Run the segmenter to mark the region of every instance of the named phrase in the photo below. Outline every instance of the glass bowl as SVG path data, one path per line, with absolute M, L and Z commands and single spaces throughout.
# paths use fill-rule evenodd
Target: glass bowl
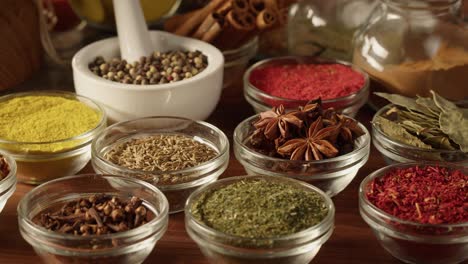
M 212 183 L 197 190 L 191 195 L 187 201 L 186 207 L 185 222 L 186 229 L 189 235 L 198 245 L 203 254 L 207 257 L 210 263 L 267 264 L 298 264 L 309 263 L 315 256 L 323 244 L 331 237 L 334 227 L 334 219 L 335 209 L 332 201 L 327 195 L 317 188 L 306 183 L 282 177 L 252 176 L 240 176 L 238 177 L 231 177 Z M 259 239 L 254 240 L 257 245 L 265 245 L 263 246 L 252 246 L 253 239 L 245 238 L 226 234 L 213 229 L 195 219 L 190 209 L 193 203 L 204 193 L 220 188 L 238 181 L 247 180 L 252 179 L 265 179 L 282 183 L 294 185 L 307 191 L 313 191 L 320 194 L 329 210 L 327 216 L 318 224 L 309 228 L 291 235 L 271 238 Z
M 139 180 L 119 176 L 90 174 L 60 178 L 38 186 L 23 197 L 18 206 L 18 217 L 20 233 L 26 241 L 30 244 L 45 263 L 88 263 L 111 264 L 142 263 L 152 251 L 156 243 L 166 231 L 168 223 L 168 203 L 161 191 L 149 184 Z M 103 194 L 114 195 L 122 199 L 127 199 L 133 196 L 142 199 L 145 206 L 155 214 L 154 218 L 146 224 L 130 230 L 117 233 L 100 235 L 77 236 L 70 234 L 62 234 L 48 230 L 34 223 L 33 219 L 45 209 L 57 207 L 75 199 L 88 197 L 94 194 Z
M 222 51 L 225 61 L 224 67 L 223 88 L 232 87 L 239 85 L 239 88 L 242 84 L 242 77 L 249 62 L 256 54 L 258 49 L 258 37 L 254 37 L 239 48 Z
M 148 117 L 119 123 L 112 125 L 100 133 L 93 142 L 92 147 L 92 164 L 96 172 L 106 174 L 120 175 L 134 178 L 138 178 L 152 184 L 161 190 L 166 196 L 169 201 L 170 207 L 170 213 L 176 213 L 184 210 L 184 206 L 187 198 L 194 190 L 204 185 L 217 180 L 220 175 L 226 170 L 229 160 L 229 143 L 227 138 L 223 132 L 211 124 L 201 121 L 196 121 L 179 117 Z M 115 143 L 124 141 L 142 135 L 162 134 L 181 134 L 191 137 L 212 147 L 218 152 L 217 156 L 211 160 L 194 167 L 173 171 L 146 171 L 126 168 L 112 163 L 103 157 Z M 158 184 L 160 176 L 171 177 L 183 177 L 189 180 L 180 183 L 168 184 Z
M 3 157 L 7 164 L 9 168 L 9 172 L 4 179 L 0 179 L 0 213 L 1 213 L 7 201 L 13 194 L 16 189 L 17 177 L 16 175 L 17 169 L 15 160 L 11 157 L 0 152 L 0 157 L 4 156 Z
M 355 140 L 355 145 L 353 151 L 344 155 L 318 161 L 294 161 L 286 159 L 271 157 L 260 153 L 250 148 L 245 144 L 250 132 L 254 130 L 253 122 L 258 119 L 258 114 L 241 122 L 236 128 L 234 132 L 234 152 L 237 159 L 244 167 L 247 173 L 251 175 L 282 176 L 299 180 L 312 184 L 323 190 L 327 195 L 334 196 L 346 188 L 356 175 L 358 171 L 368 160 L 370 149 L 370 136 L 368 131 L 363 125 L 359 123 L 359 127 L 366 133 Z
M 391 104 L 380 109 L 374 116 L 372 123 L 372 142 L 375 147 L 382 155 L 386 163 L 389 164 L 420 161 L 425 161 L 429 162 L 434 161 L 442 161 L 460 164 L 461 165 L 468 166 L 468 153 L 465 153 L 460 150 L 427 149 L 420 148 L 401 143 L 390 138 L 385 134 L 375 122 L 376 117 L 381 115 L 390 109 L 395 106 Z
M 409 263 L 440 264 L 451 264 L 460 263 L 468 259 L 468 222 L 457 224 L 441 224 L 437 225 L 425 224 L 402 220 L 383 211 L 375 206 L 367 199 L 365 194 L 369 184 L 373 179 L 384 176 L 388 172 L 394 169 L 411 167 L 418 165 L 438 165 L 442 167 L 447 167 L 451 169 L 461 169 L 466 175 L 468 171 L 467 167 L 450 164 L 436 163 L 399 163 L 385 167 L 374 172 L 368 176 L 362 181 L 359 191 L 359 205 L 360 213 L 365 222 L 371 227 L 377 239 L 383 248 L 395 257 L 404 262 Z
M 67 139 L 50 142 L 22 142 L 6 140 L 0 138 L 0 150 L 15 159 L 17 166 L 17 177 L 20 182 L 31 184 L 38 184 L 67 175 L 73 175 L 77 173 L 85 167 L 91 157 L 90 149 L 92 140 L 96 134 L 106 127 L 106 114 L 102 107 L 94 101 L 86 97 L 69 92 L 55 91 L 47 91 L 43 92 L 32 92 L 16 93 L 0 97 L 0 103 L 15 98 L 29 96 L 55 96 L 80 101 L 96 111 L 101 115 L 101 119 L 96 127 L 80 135 Z M 47 146 L 54 151 L 44 151 L 40 149 Z
M 255 112 L 258 113 L 270 110 L 273 107 L 283 104 L 287 111 L 295 110 L 300 106 L 306 105 L 309 100 L 303 100 L 289 99 L 275 96 L 268 94 L 254 86 L 250 81 L 250 74 L 255 70 L 266 66 L 279 65 L 287 65 L 303 63 L 308 64 L 340 64 L 345 65 L 364 76 L 365 81 L 363 87 L 356 92 L 347 96 L 335 98 L 334 99 L 322 100 L 322 103 L 325 108 L 333 107 L 336 111 L 349 116 L 354 117 L 360 108 L 366 103 L 369 96 L 369 79 L 367 74 L 355 66 L 347 62 L 336 60 L 323 59 L 318 57 L 298 56 L 288 56 L 284 57 L 280 57 L 263 60 L 251 66 L 245 73 L 243 78 L 244 84 L 244 96 L 248 103 L 251 104 Z

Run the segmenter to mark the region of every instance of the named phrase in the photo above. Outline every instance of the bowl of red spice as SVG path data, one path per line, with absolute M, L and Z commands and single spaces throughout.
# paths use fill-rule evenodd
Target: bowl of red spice
M 289 112 L 281 105 L 246 119 L 237 126 L 234 132 L 234 152 L 237 159 L 242 164 L 249 175 L 255 175 L 280 176 L 292 178 L 307 182 L 318 187 L 330 196 L 334 196 L 346 188 L 356 175 L 358 171 L 368 160 L 370 148 L 370 135 L 366 128 L 354 119 L 338 113 L 331 108 L 325 109 L 319 100 L 305 105 Z
M 316 57 L 300 56 L 288 56 L 268 59 L 259 62 L 251 66 L 244 75 L 244 96 L 257 113 L 264 111 L 281 104 L 288 110 L 304 105 L 309 101 L 321 98 L 325 108 L 333 107 L 339 112 L 353 117 L 366 102 L 369 95 L 369 79 L 367 74 L 355 66 L 347 62 L 335 60 L 328 60 Z
M 18 206 L 18 216 L 19 230 L 23 238 L 30 244 L 45 263 L 93 263 L 108 264 L 142 263 L 153 250 L 157 242 L 163 235 L 167 229 L 168 223 L 168 201 L 160 190 L 148 183 L 135 179 L 120 176 L 108 175 L 87 174 L 60 178 L 40 185 L 25 195 L 21 200 Z
M 388 166 L 376 171 L 365 178 L 360 185 L 359 196 L 359 203 L 360 213 L 365 222 L 371 227 L 383 248 L 395 257 L 407 263 L 443 264 L 460 263 L 468 260 L 468 212 L 467 208 L 468 200 L 468 169 L 464 166 L 445 163 L 401 163 Z
M 16 176 L 16 164 L 14 159 L 0 152 L 0 212 L 2 211 L 7 201 L 12 195 L 16 188 L 17 179 Z

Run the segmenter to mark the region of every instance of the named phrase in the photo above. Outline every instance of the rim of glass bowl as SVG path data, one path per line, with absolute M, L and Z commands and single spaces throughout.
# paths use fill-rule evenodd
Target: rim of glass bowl
M 0 102 L 4 102 L 11 99 L 28 96 L 55 96 L 70 99 L 78 99 L 92 109 L 97 110 L 101 117 L 96 126 L 88 131 L 79 135 L 69 138 L 60 140 L 45 142 L 23 142 L 11 140 L 8 140 L 0 138 L 0 144 L 15 145 L 36 145 L 36 146 L 62 143 L 89 138 L 82 143 L 71 148 L 62 150 L 57 152 L 39 152 L 9 151 L 3 148 L 2 150 L 14 156 L 25 155 L 29 157 L 32 155 L 44 157 L 53 157 L 57 155 L 78 150 L 87 145 L 92 141 L 93 137 L 106 123 L 106 113 L 103 107 L 95 101 L 85 96 L 79 95 L 72 92 L 53 90 L 49 90 L 47 91 L 33 91 L 8 94 L 0 97 Z
M 420 148 L 402 143 L 394 140 L 388 137 L 380 128 L 375 122 L 375 119 L 379 116 L 380 116 L 385 112 L 396 105 L 392 104 L 388 104 L 377 111 L 373 117 L 371 122 L 372 126 L 372 131 L 375 131 L 377 135 L 373 135 L 379 137 L 377 140 L 374 136 L 374 141 L 383 141 L 388 144 L 402 148 L 404 148 L 409 150 L 427 153 L 460 153 L 463 151 L 459 150 L 455 150 L 433 149 L 426 149 Z M 392 151 L 392 153 L 405 157 L 405 156 L 400 153 L 396 153 Z
M 202 229 L 203 236 L 212 238 L 217 237 L 221 237 L 225 239 L 245 241 L 253 239 L 224 233 L 208 226 L 196 219 L 192 214 L 191 206 L 193 203 L 195 198 L 204 192 L 212 190 L 219 186 L 225 186 L 229 183 L 234 183 L 241 180 L 260 179 L 264 179 L 270 181 L 276 181 L 295 185 L 299 185 L 309 191 L 313 191 L 319 194 L 323 198 L 328 210 L 327 216 L 319 223 L 296 233 L 284 236 L 255 239 L 255 241 L 270 241 L 272 240 L 280 242 L 297 239 L 310 236 L 310 232 L 319 232 L 310 240 L 314 240 L 327 232 L 334 226 L 335 207 L 330 197 L 317 187 L 302 181 L 278 176 L 248 175 L 238 176 L 225 178 L 202 187 L 194 191 L 187 200 L 185 206 L 185 214 L 187 219 L 195 224 L 198 234 Z M 243 247 L 235 247 L 239 249 Z
M 258 40 L 259 42 L 257 35 L 250 40 L 248 41 L 238 48 L 221 51 L 225 59 L 224 69 L 225 68 L 231 67 L 233 66 L 242 63 L 245 59 L 247 63 L 250 58 L 246 57 L 250 55 L 255 55 L 256 51 L 258 47 Z M 235 58 L 234 60 L 228 60 L 231 56 Z
M 207 122 L 194 120 L 188 118 L 172 116 L 154 116 L 150 117 L 147 117 L 130 120 L 117 123 L 110 126 L 101 131 L 94 139 L 92 145 L 92 156 L 97 158 L 98 161 L 114 169 L 130 174 L 138 173 L 141 174 L 168 174 L 189 173 L 193 171 L 207 170 L 217 164 L 216 168 L 221 167 L 224 162 L 225 155 L 229 153 L 229 142 L 227 136 L 217 127 Z M 215 131 L 223 145 L 223 148 L 219 150 L 219 153 L 212 159 L 193 167 L 178 170 L 164 171 L 161 170 L 147 171 L 136 169 L 130 169 L 113 163 L 107 160 L 101 155 L 103 151 L 97 149 L 95 142 L 100 138 L 105 136 L 109 130 L 119 126 L 138 121 L 149 119 L 162 119 L 164 118 L 177 119 L 177 120 L 193 122 L 206 127 Z M 192 181 L 177 184 L 165 185 L 155 185 L 164 190 L 177 190 L 195 186 L 199 183 L 205 181 L 210 175 L 204 176 L 206 177 L 197 178 Z M 130 175 L 125 177 L 131 177 Z
M 380 218 L 401 224 L 414 227 L 451 228 L 455 228 L 459 227 L 468 228 L 468 222 L 452 224 L 424 224 L 406 220 L 401 219 L 386 212 L 376 206 L 370 202 L 367 198 L 365 194 L 365 190 L 368 185 L 373 179 L 377 178 L 382 177 L 388 172 L 394 169 L 399 168 L 406 168 L 416 166 L 437 166 L 447 168 L 451 170 L 458 169 L 464 171 L 468 170 L 466 167 L 459 165 L 451 163 L 445 162 L 410 162 L 406 163 L 398 163 L 386 166 L 375 171 L 370 174 L 363 179 L 359 187 L 359 200 L 364 206 L 360 206 L 361 208 L 371 214 L 376 215 Z M 387 226 L 386 227 L 393 230 L 395 229 Z
M 32 231 L 36 234 L 46 237 L 57 239 L 64 239 L 76 241 L 81 240 L 106 239 L 113 239 L 133 236 L 147 229 L 161 225 L 165 218 L 167 217 L 169 209 L 169 205 L 166 197 L 158 188 L 148 183 L 138 179 L 115 175 L 97 174 L 84 174 L 80 175 L 68 176 L 52 180 L 42 184 L 27 193 L 20 201 L 18 205 L 17 210 L 20 221 L 27 225 L 25 228 L 30 232 Z M 78 178 L 86 178 L 97 177 L 95 176 L 121 180 L 134 183 L 152 191 L 152 192 L 157 194 L 162 201 L 162 207 L 154 219 L 147 223 L 138 227 L 129 230 L 111 234 L 82 236 L 76 236 L 72 234 L 66 234 L 50 231 L 34 223 L 27 215 L 25 204 L 34 193 L 41 191 L 42 188 L 46 186 L 52 185 L 58 182 L 62 182 Z
M 324 164 L 333 162 L 346 160 L 360 151 L 370 144 L 370 134 L 366 127 L 356 120 L 352 118 L 351 119 L 357 122 L 359 126 L 366 133 L 361 137 L 364 137 L 364 141 L 362 145 L 350 152 L 336 157 L 320 160 L 309 161 L 293 160 L 284 159 L 275 157 L 271 157 L 260 153 L 250 148 L 244 143 L 245 139 L 240 139 L 239 136 L 241 128 L 245 123 L 251 124 L 254 119 L 258 118 L 259 114 L 257 114 L 248 118 L 244 120 L 235 128 L 233 137 L 235 144 L 240 146 L 251 155 L 257 158 L 266 159 L 271 161 L 284 162 L 288 162 L 294 164 Z
M 322 104 L 331 104 L 348 100 L 353 101 L 358 99 L 362 96 L 369 92 L 369 86 L 370 82 L 368 74 L 352 63 L 340 60 L 327 59 L 311 56 L 283 56 L 263 60 L 254 64 L 248 68 L 243 77 L 244 87 L 245 94 L 254 95 L 261 95 L 264 99 L 279 101 L 287 103 L 295 103 L 304 105 L 311 100 L 301 100 L 279 97 L 268 94 L 254 86 L 250 81 L 250 76 L 253 71 L 262 66 L 268 64 L 281 64 L 281 62 L 287 62 L 283 64 L 297 64 L 301 63 L 310 64 L 341 64 L 349 67 L 363 76 L 365 81 L 363 86 L 356 92 L 349 95 L 326 100 L 322 100 Z M 261 104 L 265 104 L 262 100 Z
M 15 184 L 16 180 L 17 165 L 14 159 L 14 158 L 2 151 L 0 151 L 0 156 L 4 156 L 3 157 L 6 161 L 9 167 L 9 173 L 4 178 L 0 180 L 0 198 L 2 195 L 3 191 L 7 190 L 11 185 Z

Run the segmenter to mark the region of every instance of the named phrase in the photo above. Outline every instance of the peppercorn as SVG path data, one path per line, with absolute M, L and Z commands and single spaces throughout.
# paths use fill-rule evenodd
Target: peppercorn
M 88 66 L 91 72 L 107 80 L 127 84 L 136 84 L 140 85 L 153 84 L 162 84 L 190 78 L 200 73 L 207 67 L 208 63 L 207 57 L 199 51 L 178 51 L 162 52 L 156 51 L 147 57 L 142 57 L 137 61 L 132 64 L 118 58 L 113 58 L 107 61 L 101 56 L 96 57 Z

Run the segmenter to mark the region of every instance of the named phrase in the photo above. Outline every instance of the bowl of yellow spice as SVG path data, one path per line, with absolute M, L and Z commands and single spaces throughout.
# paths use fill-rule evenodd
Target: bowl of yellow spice
M 91 142 L 95 135 L 106 127 L 106 116 L 103 108 L 91 99 L 68 92 L 54 91 L 29 92 L 6 95 L 0 98 L 0 150 L 15 159 L 17 166 L 17 175 L 18 181 L 31 184 L 39 184 L 62 176 L 75 174 L 87 164 L 91 157 L 90 148 Z

